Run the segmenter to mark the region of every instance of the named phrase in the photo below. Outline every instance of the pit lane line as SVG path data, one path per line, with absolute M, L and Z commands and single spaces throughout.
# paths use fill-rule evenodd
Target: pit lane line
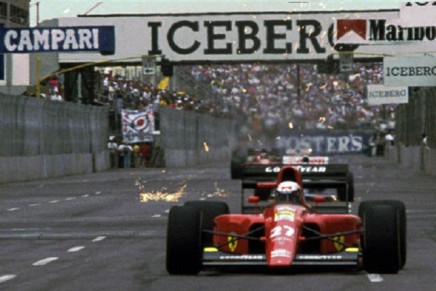
M 44 266 L 56 261 L 60 258 L 58 257 L 48 257 L 34 262 L 33 264 L 32 262 L 32 266 L 38 267 L 40 266 Z M 14 279 L 18 276 L 14 274 L 6 274 L 0 276 L 0 284 L 1 284 Z M 77 246 L 70 248 L 65 252 L 69 253 L 73 253 L 78 252 L 86 248 L 83 245 L 81 246 Z M 106 239 L 108 237 L 104 236 L 98 236 L 92 240 L 90 241 L 94 243 L 96 242 L 100 242 Z

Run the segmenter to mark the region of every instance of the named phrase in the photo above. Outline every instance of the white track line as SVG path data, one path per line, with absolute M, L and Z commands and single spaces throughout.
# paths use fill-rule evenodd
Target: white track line
M 15 207 L 14 208 L 10 208 L 6 210 L 9 212 L 11 212 L 19 210 L 21 208 Z
M 6 275 L 0 276 L 0 284 L 13 279 L 17 276 L 13 274 L 8 274 Z
M 384 281 L 384 279 L 380 276 L 382 275 L 376 274 L 367 274 L 368 278 L 371 281 L 369 282 L 375 283 L 379 283 Z
M 91 241 L 93 242 L 99 242 L 104 240 L 108 237 L 104 236 L 100 236 L 96 237 L 96 238 Z
M 72 253 L 72 252 L 76 252 L 80 251 L 86 247 L 84 246 L 75 246 L 77 247 L 73 247 L 67 250 L 67 252 Z
M 58 257 L 49 257 L 35 262 L 31 265 L 35 266 L 43 266 L 48 264 L 54 261 L 58 260 Z

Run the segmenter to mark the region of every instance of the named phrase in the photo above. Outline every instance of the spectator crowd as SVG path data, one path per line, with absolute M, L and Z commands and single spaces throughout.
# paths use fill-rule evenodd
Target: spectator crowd
M 251 121 L 253 128 L 259 127 L 263 130 L 272 130 L 278 127 L 289 126 L 302 129 L 353 129 L 357 128 L 384 129 L 393 127 L 395 105 L 375 106 L 368 105 L 365 87 L 369 84 L 382 84 L 382 63 L 355 63 L 353 72 L 327 75 L 317 73 L 316 64 L 294 64 L 284 65 L 272 64 L 204 65 L 182 66 L 178 69 L 178 73 L 189 74 L 195 82 L 207 84 L 211 92 L 197 92 L 195 96 L 179 91 L 170 91 L 166 88 L 160 88 L 146 84 L 139 80 L 127 80 L 120 76 L 112 75 L 112 71 L 107 69 L 102 77 L 102 84 L 98 101 L 115 104 L 118 114 L 123 108 L 134 109 L 152 106 L 157 113 L 159 106 L 168 106 L 181 110 L 186 110 L 222 116 L 243 116 Z
M 154 86 L 139 79 L 131 80 L 116 74 L 109 67 L 101 72 L 98 102 L 111 105 L 115 112 L 119 115 L 123 109 L 139 109 L 151 107 L 156 115 L 156 125 L 158 126 L 158 114 L 160 106 L 169 106 L 178 110 L 194 111 L 218 116 L 239 118 L 247 127 L 249 132 L 255 135 L 267 131 L 273 137 L 284 128 L 307 129 L 367 129 L 377 131 L 386 131 L 394 127 L 394 115 L 395 105 L 369 106 L 366 95 L 367 84 L 382 84 L 382 63 L 355 63 L 352 72 L 335 74 L 319 74 L 315 64 L 251 64 L 231 64 L 179 66 L 176 71 L 178 75 L 182 74 L 193 82 L 205 85 L 206 91 L 197 92 L 193 95 L 177 90 L 170 90 L 166 87 Z

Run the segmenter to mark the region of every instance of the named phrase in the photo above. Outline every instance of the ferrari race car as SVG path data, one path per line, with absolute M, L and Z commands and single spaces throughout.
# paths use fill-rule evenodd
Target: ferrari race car
M 255 165 L 263 165 L 280 164 L 282 158 L 277 151 L 273 150 L 269 151 L 265 149 L 250 149 L 246 150 L 239 148 L 232 152 L 231 163 L 231 179 L 241 179 L 243 170 L 246 166 Z
M 306 194 L 321 194 L 333 196 L 339 201 L 343 202 L 347 205 L 354 200 L 354 177 L 347 164 L 317 164 L 303 163 L 292 165 L 300 172 L 302 179 L 302 184 L 305 190 Z M 265 187 L 264 182 L 275 182 L 279 179 L 280 180 L 295 179 L 293 172 L 287 170 L 281 171 L 290 165 L 276 164 L 263 165 L 259 164 L 252 164 L 245 166 L 242 172 L 241 207 L 241 213 L 247 213 L 253 210 L 253 205 L 247 203 L 247 198 L 252 195 L 260 197 L 260 204 L 267 203 L 271 196 L 272 187 Z
M 288 149 L 283 157 L 279 155 L 278 150 L 268 151 L 264 149 L 256 151 L 250 150 L 246 156 L 241 149 L 237 149 L 232 154 L 231 169 L 231 179 L 242 179 L 242 204 L 241 202 L 242 212 L 251 206 L 246 206 L 247 189 L 253 188 L 253 182 L 258 182 L 273 181 L 277 178 L 277 174 L 284 165 L 292 165 L 298 167 L 303 176 L 303 183 L 306 188 L 314 188 L 316 184 L 328 184 L 326 185 L 338 184 L 337 191 L 337 196 L 340 201 L 354 202 L 354 177 L 347 164 L 330 164 L 328 156 L 311 156 L 313 150 L 308 148 L 306 149 Z M 259 196 L 262 201 L 269 199 L 271 190 L 269 189 L 255 187 L 255 196 Z
M 304 149 L 290 149 L 286 150 L 285 155 L 283 155 L 282 159 L 282 163 L 285 165 L 300 164 L 306 163 L 313 164 L 328 164 L 329 162 L 329 157 L 327 156 L 311 156 L 312 152 L 312 148 L 308 148 Z
M 321 195 L 305 196 L 300 172 L 292 166 L 286 166 L 281 171 L 293 172 L 295 179 L 263 183 L 265 187 L 274 187 L 274 199 L 268 207 L 260 208 L 258 213 L 248 214 L 230 214 L 226 203 L 218 201 L 189 201 L 180 206 L 175 206 L 170 209 L 167 232 L 166 259 L 166 269 L 171 274 L 197 274 L 203 270 L 212 269 L 217 270 L 228 267 L 247 269 L 251 267 L 262 268 L 269 270 L 289 270 L 304 266 L 332 266 L 345 267 L 354 270 L 363 269 L 370 273 L 397 273 L 404 267 L 406 260 L 406 220 L 405 207 L 402 202 L 394 200 L 366 201 L 360 204 L 358 215 L 348 213 L 324 214 L 318 212 L 318 206 L 323 203 L 328 203 L 329 196 Z M 251 196 L 249 201 L 256 205 L 259 201 L 259 197 Z

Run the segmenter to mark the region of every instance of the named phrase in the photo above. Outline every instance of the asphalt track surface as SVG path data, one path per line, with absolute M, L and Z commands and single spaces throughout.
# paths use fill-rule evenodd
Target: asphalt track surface
M 188 200 L 218 200 L 227 201 L 233 214 L 239 210 L 240 181 L 230 179 L 229 163 L 178 169 L 148 169 L 114 170 L 109 172 L 22 183 L 0 185 L 0 290 L 219 290 L 436 290 L 436 188 L 435 177 L 421 173 L 415 173 L 379 158 L 371 158 L 363 156 L 348 156 L 336 159 L 340 162 L 348 161 L 354 174 L 357 202 L 353 204 L 353 211 L 357 211 L 358 201 L 374 199 L 400 199 L 406 204 L 408 224 L 408 255 L 405 268 L 396 275 L 369 274 L 360 270 L 354 271 L 329 269 L 297 271 L 282 273 L 247 272 L 243 271 L 225 272 L 207 271 L 195 276 L 170 276 L 165 269 L 165 243 L 168 212 L 171 206 L 183 203 Z M 150 195 L 178 199 L 178 202 L 166 201 L 145 201 Z

